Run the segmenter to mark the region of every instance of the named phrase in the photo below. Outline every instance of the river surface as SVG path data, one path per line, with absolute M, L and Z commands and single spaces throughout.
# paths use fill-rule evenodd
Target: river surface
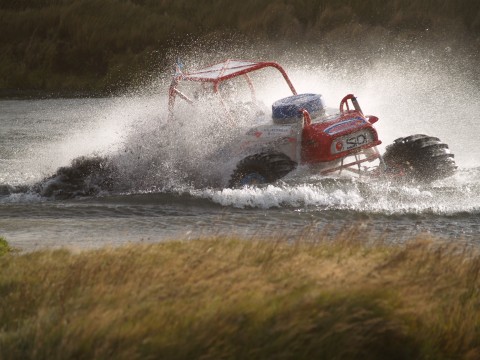
M 302 167 L 275 184 L 253 188 L 226 189 L 221 185 L 228 181 L 230 168 L 213 156 L 214 149 L 230 135 L 222 132 L 222 124 L 212 125 L 209 120 L 185 112 L 174 130 L 161 128 L 165 119 L 166 97 L 157 92 L 105 99 L 0 100 L 0 234 L 14 246 L 25 250 L 58 247 L 88 248 L 126 243 L 149 242 L 222 234 L 249 237 L 253 235 L 280 235 L 294 238 L 306 231 L 314 234 L 324 232 L 334 233 L 352 225 L 365 232 L 385 235 L 391 241 L 403 241 L 418 234 L 427 233 L 454 241 L 480 242 L 480 165 L 478 88 L 464 81 L 460 84 L 451 79 L 430 75 L 426 79 L 420 72 L 412 78 L 398 77 L 391 88 L 382 79 L 385 69 L 377 69 L 377 76 L 360 79 L 349 88 L 318 72 L 312 81 L 326 88 L 327 105 L 335 106 L 342 94 L 354 91 L 358 94 L 364 111 L 379 116 L 380 120 L 376 125 L 383 143 L 381 151 L 397 137 L 420 133 L 436 136 L 451 146 L 459 171 L 452 177 L 428 185 L 402 184 L 344 176 L 322 177 Z M 65 198 L 59 190 L 65 177 L 59 169 L 71 169 L 73 159 L 106 158 L 119 169 L 111 186 Z M 301 70 L 293 70 L 292 78 L 301 86 L 305 83 Z

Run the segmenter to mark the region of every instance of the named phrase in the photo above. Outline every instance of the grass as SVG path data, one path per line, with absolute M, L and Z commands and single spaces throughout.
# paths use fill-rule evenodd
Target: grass
M 250 0 L 233 2 L 225 0 L 208 1 L 174 0 L 17 0 L 1 2 L 0 11 L 0 96 L 24 92 L 95 93 L 107 93 L 121 90 L 140 79 L 161 69 L 171 68 L 177 50 L 192 45 L 201 52 L 214 52 L 233 34 L 247 43 L 260 39 L 262 47 L 277 40 L 293 43 L 306 41 L 315 46 L 326 43 L 334 46 L 353 37 L 355 43 L 371 32 L 375 34 L 381 29 L 385 29 L 378 38 L 387 37 L 386 41 L 395 40 L 389 33 L 403 32 L 425 37 L 426 29 L 439 35 L 431 41 L 452 37 L 457 40 L 468 37 L 461 45 L 477 41 L 480 33 L 480 3 L 476 0 L 397 0 L 393 1 L 365 0 L 352 0 L 341 2 L 337 0 Z M 216 38 L 213 46 L 198 47 L 197 39 Z
M 105 358 L 130 359 L 218 359 L 222 358 L 249 359 L 448 359 L 455 358 L 476 359 L 480 357 L 480 258 L 477 250 L 420 236 L 403 245 L 387 245 L 381 240 L 366 240 L 355 227 L 331 240 L 322 236 L 306 236 L 294 243 L 279 239 L 250 239 L 214 238 L 190 241 L 175 241 L 151 245 L 139 244 L 124 247 L 76 252 L 65 250 L 47 250 L 24 254 L 7 254 L 0 258 L 0 359 L 101 359 Z
M 5 238 L 1 237 L 0 238 L 0 256 L 4 255 L 12 251 L 12 249 L 9 245 Z

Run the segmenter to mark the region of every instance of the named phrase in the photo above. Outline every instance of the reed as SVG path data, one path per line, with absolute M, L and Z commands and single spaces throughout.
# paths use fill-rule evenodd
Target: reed
M 394 246 L 383 239 L 363 234 L 361 228 L 355 227 L 333 237 L 308 233 L 293 242 L 280 236 L 264 239 L 211 238 L 188 241 L 174 241 L 156 244 L 141 244 L 87 251 L 49 250 L 23 254 L 7 254 L 0 258 L 0 359 L 66 359 L 121 358 L 216 359 L 220 358 L 351 359 L 423 359 L 478 358 L 480 354 L 480 315 L 478 311 L 480 282 L 480 257 L 477 249 L 453 242 L 446 242 L 422 236 Z

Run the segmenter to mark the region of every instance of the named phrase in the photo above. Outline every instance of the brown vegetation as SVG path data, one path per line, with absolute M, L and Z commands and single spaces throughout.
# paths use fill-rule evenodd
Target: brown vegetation
M 0 359 L 53 359 L 134 358 L 203 359 L 235 358 L 262 359 L 268 358 L 299 359 L 443 359 L 458 358 L 475 359 L 480 357 L 480 314 L 479 310 L 480 257 L 476 249 L 422 237 L 401 245 L 389 245 L 381 240 L 366 240 L 358 227 L 330 239 L 320 235 L 308 235 L 293 243 L 280 239 L 236 239 L 220 238 L 112 248 L 73 253 L 66 250 L 43 251 L 25 254 L 0 255 Z
M 249 39 L 305 41 L 318 41 L 327 33 L 340 29 L 342 34 L 349 36 L 349 31 L 345 32 L 345 26 L 362 32 L 381 27 L 390 31 L 415 31 L 422 33 L 428 28 L 432 32 L 442 33 L 452 31 L 471 35 L 476 39 L 480 31 L 480 3 L 476 0 L 440 0 L 418 1 L 412 0 L 378 1 L 353 0 L 340 2 L 335 0 L 294 0 L 290 1 L 252 0 L 237 2 L 226 1 L 154 0 L 18 0 L 14 1 L 1 1 L 0 12 L 0 91 L 6 95 L 25 90 L 70 92 L 79 91 L 94 93 L 113 90 L 131 83 L 137 75 L 148 73 L 164 66 L 171 60 L 170 52 L 174 45 L 188 44 L 201 37 L 212 37 L 225 40 L 231 34 Z

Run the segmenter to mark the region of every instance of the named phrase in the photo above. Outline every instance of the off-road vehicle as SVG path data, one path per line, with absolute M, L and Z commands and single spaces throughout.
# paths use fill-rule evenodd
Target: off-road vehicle
M 240 117 L 250 113 L 254 116 L 270 114 L 257 99 L 251 73 L 270 68 L 276 69 L 283 77 L 292 95 L 275 101 L 271 106 L 271 118 L 248 129 L 236 143 L 236 155 L 241 157 L 230 177 L 229 186 L 234 187 L 273 182 L 285 176 L 301 164 L 309 165 L 323 174 L 347 171 L 360 176 L 371 176 L 420 182 L 429 182 L 450 176 L 455 172 L 456 165 L 447 145 L 435 137 L 419 134 L 399 138 L 386 148 L 385 154 L 381 155 L 377 148 L 381 143 L 374 125 L 379 120 L 376 116 L 364 114 L 354 94 L 349 94 L 341 99 L 338 109 L 331 110 L 326 107 L 322 95 L 309 93 L 299 94 L 285 71 L 280 65 L 274 62 L 259 62 L 230 59 L 199 70 L 189 72 L 183 71 L 178 65 L 169 90 L 169 118 L 172 122 L 175 117 L 174 108 L 178 97 L 192 104 L 200 97 L 205 98 L 205 94 L 215 99 L 224 112 L 225 123 L 234 127 Z M 248 103 L 249 108 L 242 113 L 241 107 L 231 106 L 221 88 L 228 87 L 228 83 L 243 78 L 250 91 L 251 99 Z M 194 93 L 193 97 L 182 91 L 182 87 L 186 82 L 199 84 L 203 94 Z

